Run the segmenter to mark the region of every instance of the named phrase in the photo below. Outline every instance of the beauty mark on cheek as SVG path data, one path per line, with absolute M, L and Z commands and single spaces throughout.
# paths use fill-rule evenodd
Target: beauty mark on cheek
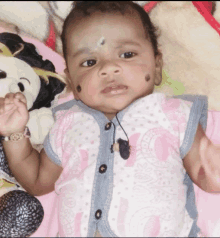
M 145 78 L 146 82 L 150 81 L 150 75 L 149 74 L 145 76 Z
M 79 84 L 76 89 L 77 89 L 78 92 L 81 92 L 81 86 Z

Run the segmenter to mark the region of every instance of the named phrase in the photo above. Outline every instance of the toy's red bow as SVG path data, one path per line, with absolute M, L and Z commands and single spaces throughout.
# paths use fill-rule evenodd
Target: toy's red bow
M 47 39 L 45 44 L 50 48 L 55 51 L 56 47 L 56 37 L 55 35 L 54 24 L 52 20 L 50 22 L 50 28 L 49 35 Z

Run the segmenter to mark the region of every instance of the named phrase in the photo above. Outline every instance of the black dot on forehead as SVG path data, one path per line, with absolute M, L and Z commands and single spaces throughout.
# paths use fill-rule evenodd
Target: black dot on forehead
M 103 39 L 101 43 L 101 45 L 104 45 L 105 43 L 105 39 Z

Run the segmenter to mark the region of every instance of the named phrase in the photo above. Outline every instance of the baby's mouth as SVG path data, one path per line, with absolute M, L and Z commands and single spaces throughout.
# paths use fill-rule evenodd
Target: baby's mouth
M 114 85 L 116 86 L 107 87 L 103 90 L 100 92 L 103 93 L 118 94 L 124 92 L 122 91 L 127 90 L 128 87 L 124 85 Z

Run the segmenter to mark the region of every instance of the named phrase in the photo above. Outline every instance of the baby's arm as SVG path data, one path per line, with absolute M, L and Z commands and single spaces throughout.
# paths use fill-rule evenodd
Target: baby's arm
M 43 149 L 40 154 L 35 150 L 34 150 L 28 138 L 23 138 L 22 140 L 14 142 L 12 141 L 3 141 L 3 145 L 10 169 L 17 180 L 27 191 L 33 195 L 42 195 L 50 192 L 54 190 L 54 185 L 56 181 L 59 177 L 62 171 L 62 167 L 55 164 L 48 158 Z M 28 120 L 28 112 L 26 104 L 26 100 L 24 96 L 20 93 L 12 94 L 10 93 L 5 96 L 5 98 L 0 98 L 0 135 L 5 136 L 9 136 L 13 133 L 18 132 L 23 132 L 26 124 Z
M 184 166 L 187 172 L 195 184 L 205 191 L 208 192 L 220 192 L 220 147 L 215 145 L 208 139 L 203 130 L 200 124 L 199 124 L 193 145 L 189 152 L 185 157 L 183 161 Z

